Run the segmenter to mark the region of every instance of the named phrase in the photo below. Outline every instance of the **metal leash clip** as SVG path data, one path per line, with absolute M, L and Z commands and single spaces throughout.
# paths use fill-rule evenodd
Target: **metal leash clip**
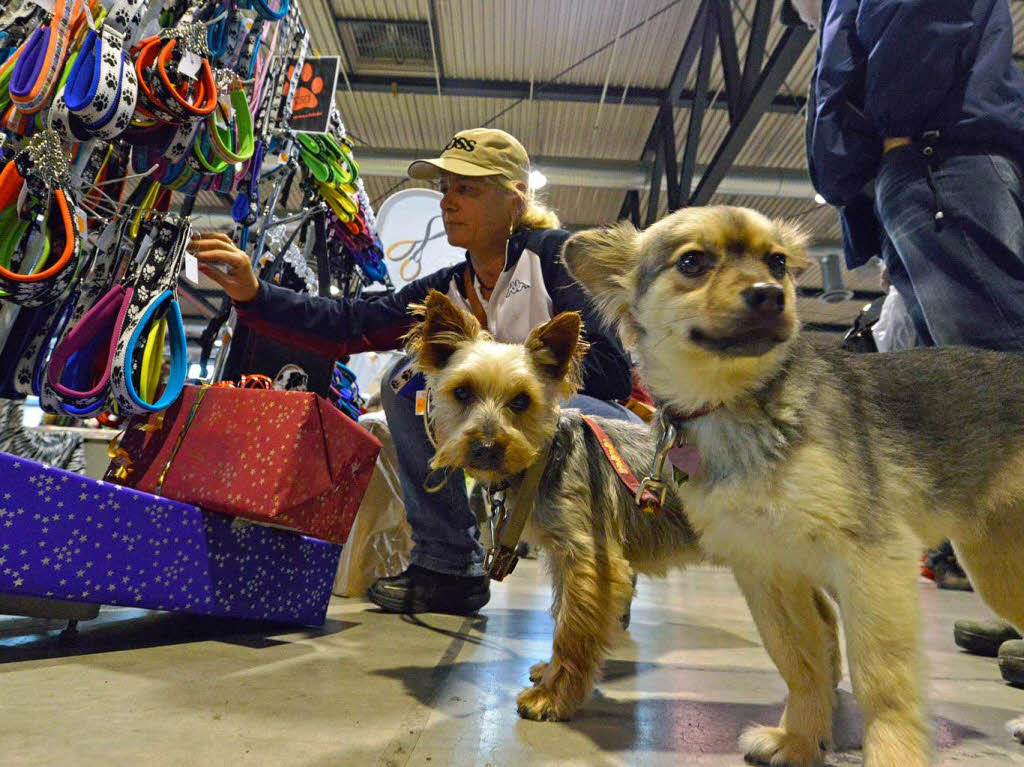
M 484 494 L 490 511 L 489 521 L 491 533 L 492 546 L 488 551 L 485 558 L 484 568 L 485 572 L 492 580 L 501 581 L 513 572 L 518 562 L 518 557 L 514 550 L 498 543 L 501 532 L 507 520 L 508 516 L 505 504 L 505 491 L 487 489 Z
M 667 490 L 667 484 L 664 478 L 664 466 L 670 450 L 677 445 L 679 438 L 679 432 L 677 428 L 668 418 L 666 414 L 662 412 L 659 419 L 659 436 L 650 474 L 641 480 L 635 496 L 635 502 L 638 507 L 643 507 L 643 496 L 646 491 L 650 491 L 658 496 L 660 505 L 664 506 Z

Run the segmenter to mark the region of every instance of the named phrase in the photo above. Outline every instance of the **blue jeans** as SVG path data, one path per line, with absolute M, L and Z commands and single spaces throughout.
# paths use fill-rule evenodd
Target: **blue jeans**
M 935 226 L 936 195 L 928 185 L 926 158 L 920 145 L 914 144 L 885 153 L 875 184 L 876 211 L 887 236 L 882 252 L 895 288 L 902 294 L 921 340 L 928 345 L 964 345 L 1024 353 L 1024 187 L 1017 162 L 999 154 L 939 154 L 932 165 L 932 174 L 945 216 L 940 228 Z
M 406 515 L 412 531 L 413 547 L 411 554 L 412 563 L 433 571 L 455 575 L 474 576 L 483 575 L 484 550 L 479 540 L 480 533 L 476 517 L 469 507 L 463 471 L 453 472 L 446 483 L 437 492 L 427 493 L 422 485 L 430 471 L 429 464 L 434 452 L 425 432 L 422 417 L 415 414 L 413 400 L 395 394 L 388 384 L 392 377 L 409 362 L 403 359 L 384 375 L 381 389 L 382 405 L 397 453 Z M 577 408 L 587 414 L 616 419 L 639 421 L 637 417 L 623 406 L 578 394 L 567 403 L 568 407 Z

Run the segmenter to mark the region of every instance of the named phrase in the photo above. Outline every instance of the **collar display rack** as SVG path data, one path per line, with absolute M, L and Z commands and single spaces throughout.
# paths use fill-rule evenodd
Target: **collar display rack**
M 42 410 L 64 419 L 98 418 L 104 424 L 161 410 L 176 402 L 189 375 L 190 360 L 177 292 L 197 194 L 218 198 L 230 207 L 236 241 L 261 277 L 321 295 L 359 296 L 369 285 L 392 291 L 352 141 L 332 100 L 324 133 L 302 133 L 291 128 L 294 99 L 316 55 L 296 0 L 216 0 L 196 3 L 141 0 L 55 0 L 52 11 L 25 0 L 6 4 L 0 19 L 0 398 L 38 397 Z M 214 381 L 222 370 L 235 316 L 226 297 L 200 339 L 200 379 Z M 339 372 L 339 408 L 358 416 L 358 388 Z

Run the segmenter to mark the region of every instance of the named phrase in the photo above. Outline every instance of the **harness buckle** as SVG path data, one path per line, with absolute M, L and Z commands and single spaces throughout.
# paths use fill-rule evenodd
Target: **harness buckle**
M 484 564 L 485 572 L 490 579 L 500 582 L 514 571 L 519 559 L 514 550 L 504 546 L 494 546 L 487 553 Z
M 492 546 L 487 552 L 484 565 L 485 573 L 492 579 L 498 581 L 502 580 L 513 572 L 518 562 L 515 550 L 499 544 L 498 540 L 508 518 L 507 509 L 505 505 L 505 489 L 499 489 L 487 488 L 484 493 L 485 499 L 490 511 L 489 522 L 491 533 Z
M 635 498 L 636 505 L 642 509 L 647 505 L 643 499 L 644 492 L 649 491 L 658 495 L 660 504 L 664 505 L 667 490 L 667 486 L 664 480 L 664 467 L 669 451 L 677 445 L 679 433 L 675 424 L 670 421 L 666 413 L 662 412 L 659 421 L 659 435 L 651 470 L 649 475 L 641 479 Z

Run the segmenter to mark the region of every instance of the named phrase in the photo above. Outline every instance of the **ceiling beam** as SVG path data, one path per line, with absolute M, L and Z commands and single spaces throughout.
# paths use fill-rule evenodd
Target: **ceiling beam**
M 441 77 L 441 91 L 444 96 L 527 100 L 531 98 L 530 81 L 506 81 Z M 425 76 L 389 76 L 349 74 L 349 83 L 353 91 L 437 96 L 437 83 L 434 78 Z M 604 86 L 596 84 L 541 83 L 533 85 L 532 100 L 583 103 L 601 103 Z M 609 85 L 604 98 L 606 102 L 613 103 L 622 101 L 626 104 L 659 107 L 667 95 L 667 89 L 616 85 Z M 767 111 L 790 114 L 800 114 L 806 99 L 796 96 L 778 95 L 768 104 Z M 694 103 L 695 93 L 683 89 L 675 101 L 675 106 L 689 108 Z M 725 109 L 727 104 L 714 102 L 710 108 Z M 343 85 L 338 91 L 343 97 L 348 91 Z M 707 94 L 710 103 L 715 94 Z
M 720 60 L 724 82 L 724 92 L 730 115 L 730 121 L 735 122 L 743 104 L 742 84 L 736 35 L 733 21 L 731 3 L 727 0 L 712 0 L 713 17 L 718 31 Z
M 762 68 L 762 63 L 766 50 L 768 33 L 771 25 L 771 18 L 774 0 L 758 0 L 754 12 L 754 17 L 749 34 L 741 84 L 741 101 L 745 102 L 749 99 Z
M 812 33 L 806 26 L 787 27 L 752 91 L 750 96 L 735 119 L 691 196 L 690 205 L 705 205 L 714 194 L 775 96 L 812 37 Z
M 550 185 L 630 190 L 650 188 L 652 163 L 638 160 L 595 160 L 590 158 L 540 156 L 532 157 L 532 165 L 546 175 Z M 744 195 L 811 200 L 815 193 L 806 170 L 800 169 L 735 166 L 729 169 L 717 191 L 724 194 Z M 416 159 L 436 154 L 436 150 L 421 149 L 415 150 L 359 146 L 355 154 L 363 176 L 379 176 L 398 177 L 405 176 L 409 164 Z M 705 171 L 704 166 L 694 167 L 694 181 L 701 180 Z M 662 187 L 667 188 L 666 179 L 662 176 Z

